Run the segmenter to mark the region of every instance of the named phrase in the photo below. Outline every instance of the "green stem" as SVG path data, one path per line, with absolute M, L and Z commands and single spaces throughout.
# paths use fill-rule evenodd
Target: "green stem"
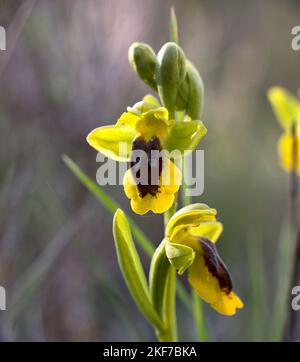
M 177 330 L 176 309 L 176 270 L 171 265 L 167 276 L 166 289 L 164 305 L 165 310 L 164 313 L 166 326 L 164 330 L 157 333 L 157 337 L 160 342 L 177 342 L 178 340 Z
M 204 316 L 202 305 L 202 302 L 195 290 L 193 290 L 193 298 L 194 318 L 196 327 L 196 331 L 198 339 L 200 342 L 204 342 L 208 340 L 207 332 L 206 330 Z
M 166 282 L 164 300 L 164 309 L 163 314 L 166 327 L 164 331 L 160 331 L 156 334 L 160 342 L 176 342 L 178 339 L 177 331 L 176 308 L 176 272 L 175 268 L 170 265 L 166 278 Z M 170 209 L 164 213 L 164 222 L 165 228 L 168 223 L 170 219 L 176 211 L 177 203 L 176 197 L 174 202 Z
M 172 5 L 171 9 L 170 20 L 170 41 L 174 42 L 178 44 L 178 30 L 177 19 L 174 7 Z
M 290 196 L 291 218 L 291 228 L 292 234 L 294 238 L 293 253 L 294 257 L 292 269 L 292 273 L 290 282 L 289 293 L 291 293 L 292 288 L 298 284 L 300 271 L 300 224 L 299 226 L 300 217 L 299 198 L 300 194 L 299 181 L 298 176 L 296 171 L 299 160 L 299 145 L 297 139 L 297 123 L 295 120 L 292 125 L 291 133 L 293 138 L 292 147 L 292 161 L 291 184 Z M 284 334 L 284 341 L 295 341 L 299 339 L 297 328 L 297 324 L 299 323 L 297 311 L 293 310 L 289 304 L 289 315 L 288 313 Z
M 192 291 L 193 295 L 193 311 L 194 319 L 196 327 L 197 334 L 199 341 L 206 341 L 207 339 L 207 334 L 204 317 L 202 303 L 202 301 L 194 290 Z M 187 189 L 185 181 L 185 174 L 189 171 L 188 169 L 188 165 L 184 158 L 182 160 L 182 193 L 181 193 L 183 205 L 184 206 L 191 204 L 191 198 L 187 193 Z

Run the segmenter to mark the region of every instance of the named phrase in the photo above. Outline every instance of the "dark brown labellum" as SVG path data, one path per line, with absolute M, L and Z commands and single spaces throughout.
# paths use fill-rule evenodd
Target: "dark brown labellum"
M 139 136 L 133 141 L 132 146 L 132 151 L 138 150 L 140 151 L 144 151 L 143 154 L 142 159 L 138 159 L 130 162 L 130 166 L 133 172 L 132 172 L 137 182 L 137 187 L 140 195 L 143 199 L 148 193 L 152 196 L 156 196 L 159 191 L 158 178 L 154 184 L 151 183 L 152 174 L 160 176 L 162 171 L 162 156 L 156 152 L 151 154 L 151 151 L 161 151 L 161 146 L 159 138 L 155 136 L 147 141 L 141 136 Z M 141 184 L 143 183 L 137 181 L 141 175 L 140 167 L 147 167 L 148 173 L 148 179 L 146 184 Z M 139 168 L 134 170 L 137 166 Z
M 233 290 L 232 281 L 230 275 L 226 266 L 219 255 L 216 247 L 214 243 L 209 240 L 209 239 L 201 237 L 199 240 L 203 250 L 203 256 L 205 260 L 205 263 L 208 268 L 209 272 L 215 277 L 216 277 L 220 286 L 221 290 L 228 294 Z

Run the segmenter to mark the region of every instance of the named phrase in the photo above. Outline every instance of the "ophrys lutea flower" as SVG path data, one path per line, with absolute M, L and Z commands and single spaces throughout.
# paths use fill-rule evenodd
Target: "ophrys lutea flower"
M 279 87 L 272 87 L 268 93 L 268 97 L 278 122 L 285 132 L 280 137 L 277 146 L 280 164 L 285 171 L 290 172 L 293 170 L 300 176 L 300 99 L 293 95 L 283 88 Z
M 132 107 L 128 107 L 127 112 L 123 113 L 115 125 L 96 128 L 88 135 L 87 140 L 90 145 L 107 156 L 116 160 L 130 162 L 130 168 L 126 171 L 123 181 L 125 194 L 131 201 L 131 207 L 137 214 L 144 214 L 150 211 L 157 213 L 163 213 L 171 207 L 181 183 L 181 172 L 163 150 L 173 151 L 176 146 L 174 139 L 174 131 L 178 128 L 175 124 L 175 120 L 169 119 L 169 111 L 160 105 L 158 101 L 152 96 L 147 96 Z M 189 121 L 190 126 L 196 125 L 191 135 L 189 133 L 189 145 L 193 147 L 207 131 L 201 122 L 194 123 Z M 177 139 L 179 149 L 181 141 L 187 141 L 183 132 L 181 140 Z
M 166 228 L 166 232 L 164 241 L 165 245 L 166 255 L 173 266 L 177 269 L 179 274 L 183 274 L 188 268 L 188 278 L 191 285 L 203 300 L 210 304 L 212 308 L 225 315 L 232 315 L 236 313 L 236 309 L 243 308 L 243 303 L 233 290 L 233 286 L 231 278 L 227 268 L 219 255 L 215 244 L 223 230 L 222 224 L 216 220 L 216 210 L 211 208 L 204 204 L 193 204 L 179 210 L 170 220 Z

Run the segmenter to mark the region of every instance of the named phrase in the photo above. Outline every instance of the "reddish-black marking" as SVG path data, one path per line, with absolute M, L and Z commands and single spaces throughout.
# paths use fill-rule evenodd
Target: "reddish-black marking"
M 161 146 L 159 138 L 155 136 L 147 141 L 141 136 L 139 136 L 133 141 L 132 146 L 132 150 L 141 150 L 145 152 L 146 159 L 141 160 L 139 159 L 130 162 L 130 167 L 132 168 L 138 164 L 144 164 L 144 162 L 147 162 L 148 172 L 148 182 L 144 185 L 139 182 L 136 184 L 140 195 L 143 199 L 148 193 L 152 196 L 156 196 L 159 191 L 158 179 L 155 185 L 151 185 L 151 174 L 157 174 L 157 168 L 159 177 L 162 171 L 162 159 L 161 155 L 153 156 L 151 156 L 151 151 L 161 151 Z M 134 177 L 140 178 L 140 169 L 133 173 Z
M 219 255 L 216 247 L 214 243 L 209 240 L 209 239 L 201 237 L 199 240 L 203 250 L 205 263 L 208 268 L 209 272 L 215 277 L 216 277 L 220 286 L 221 290 L 228 294 L 233 290 L 232 281 L 230 275 L 226 266 Z

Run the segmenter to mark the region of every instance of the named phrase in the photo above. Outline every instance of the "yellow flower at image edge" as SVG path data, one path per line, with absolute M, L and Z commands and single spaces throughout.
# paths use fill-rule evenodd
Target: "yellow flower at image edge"
M 283 133 L 280 138 L 278 142 L 278 147 L 277 145 L 279 157 L 281 167 L 287 172 L 291 172 L 294 167 L 298 175 L 300 176 L 300 137 L 295 135 L 295 137 L 291 134 L 287 133 Z
M 284 132 L 279 139 L 277 147 L 278 151 L 280 166 L 287 172 L 296 171 L 300 177 L 300 99 L 282 87 L 276 86 L 270 88 L 268 92 L 268 98 L 278 122 Z
M 193 204 L 178 211 L 171 219 L 166 229 L 165 245 L 167 257 L 173 266 L 177 269 L 180 275 L 188 268 L 188 278 L 191 285 L 202 299 L 211 305 L 215 310 L 224 315 L 234 315 L 237 308 L 243 308 L 243 303 L 233 290 L 231 278 L 226 266 L 220 257 L 217 250 L 215 243 L 222 232 L 223 228 L 222 224 L 216 220 L 216 210 L 210 208 L 204 204 Z

